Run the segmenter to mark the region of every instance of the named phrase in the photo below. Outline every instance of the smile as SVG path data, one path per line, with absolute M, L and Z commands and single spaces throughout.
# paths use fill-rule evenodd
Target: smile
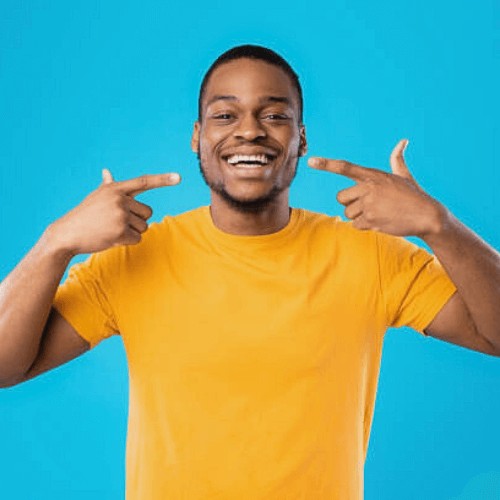
M 246 169 L 253 168 L 261 168 L 269 164 L 275 157 L 270 155 L 264 154 L 247 155 L 239 154 L 234 154 L 223 159 L 234 167 Z

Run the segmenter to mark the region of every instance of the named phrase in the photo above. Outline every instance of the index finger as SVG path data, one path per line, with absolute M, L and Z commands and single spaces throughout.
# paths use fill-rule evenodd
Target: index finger
M 374 173 L 379 173 L 380 171 L 370 168 L 360 166 L 344 160 L 340 160 L 317 157 L 311 157 L 308 161 L 309 166 L 317 169 L 324 170 L 342 175 L 350 178 L 354 180 L 365 180 L 372 177 Z
M 166 173 L 162 174 L 146 174 L 129 180 L 117 182 L 115 184 L 120 190 L 130 196 L 135 196 L 145 191 L 161 187 L 175 185 L 180 182 L 180 176 L 176 173 Z

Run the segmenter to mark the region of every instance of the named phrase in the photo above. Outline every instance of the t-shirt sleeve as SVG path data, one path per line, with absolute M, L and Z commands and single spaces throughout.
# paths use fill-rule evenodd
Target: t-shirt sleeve
M 377 243 L 381 291 L 385 305 L 388 326 L 393 327 L 409 326 L 426 336 L 424 329 L 429 325 L 437 314 L 456 291 L 456 287 L 448 276 L 435 255 L 405 239 L 378 232 L 376 235 Z
M 118 333 L 112 289 L 114 285 L 117 253 L 112 249 L 93 254 L 85 261 L 72 266 L 64 283 L 58 287 L 53 303 L 53 307 L 70 323 L 80 336 L 89 342 L 91 349 L 104 339 Z

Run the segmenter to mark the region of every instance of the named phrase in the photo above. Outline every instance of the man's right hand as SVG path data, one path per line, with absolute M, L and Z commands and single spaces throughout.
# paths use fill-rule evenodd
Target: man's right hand
M 114 181 L 110 171 L 105 168 L 102 173 L 104 182 L 98 188 L 87 196 L 80 204 L 52 224 L 50 228 L 51 239 L 57 247 L 72 255 L 98 252 L 114 246 L 135 244 L 140 242 L 142 233 L 146 231 L 148 227 L 147 221 L 152 215 L 151 207 L 134 199 L 135 196 L 145 191 L 160 187 L 176 185 L 180 182 L 180 176 L 176 173 L 145 175 L 129 180 L 118 182 Z

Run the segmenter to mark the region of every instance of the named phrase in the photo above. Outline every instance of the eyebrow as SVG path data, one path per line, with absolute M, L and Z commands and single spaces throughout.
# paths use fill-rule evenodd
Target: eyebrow
M 288 97 L 282 96 L 266 96 L 262 98 L 261 97 L 260 102 L 265 103 L 270 102 L 274 102 L 283 103 L 291 106 L 291 101 Z M 225 101 L 239 101 L 238 97 L 231 95 L 214 95 L 207 103 L 207 107 L 215 102 L 220 100 Z

